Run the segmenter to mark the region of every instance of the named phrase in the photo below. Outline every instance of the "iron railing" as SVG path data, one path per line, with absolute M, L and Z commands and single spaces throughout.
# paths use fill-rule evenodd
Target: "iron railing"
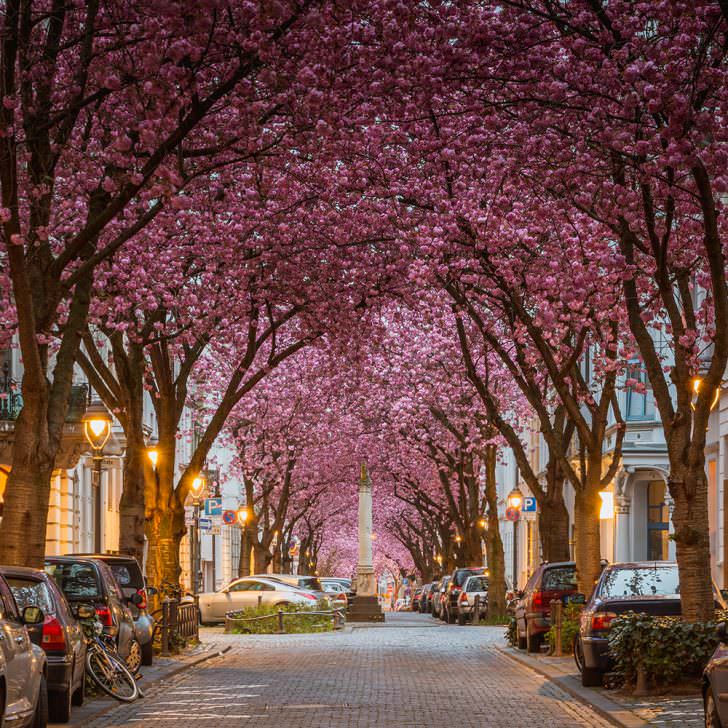
M 161 654 L 166 656 L 170 654 L 172 650 L 191 640 L 197 641 L 199 637 L 199 609 L 197 597 L 194 602 L 181 602 L 176 599 L 165 599 L 162 603 L 162 613 L 159 627 L 161 635 Z
M 0 376 L 0 420 L 7 421 L 12 421 L 16 420 L 23 405 L 23 400 L 19 385 L 16 380 L 11 377 L 9 364 L 6 360 L 3 365 L 2 370 L 2 376 Z
M 285 634 L 285 619 L 315 616 L 327 616 L 333 618 L 333 626 L 334 630 L 343 628 L 345 621 L 345 610 L 338 608 L 337 609 L 317 611 L 307 611 L 285 612 L 279 609 L 274 613 L 266 615 L 251 617 L 244 617 L 238 616 L 240 612 L 232 611 L 225 614 L 225 631 L 229 631 L 230 626 L 244 626 L 244 623 L 250 623 L 265 620 L 276 619 L 278 623 L 278 634 Z

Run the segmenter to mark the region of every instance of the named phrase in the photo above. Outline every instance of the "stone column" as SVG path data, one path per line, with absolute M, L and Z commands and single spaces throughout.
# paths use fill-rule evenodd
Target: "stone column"
M 378 602 L 372 555 L 372 488 L 366 465 L 362 463 L 358 493 L 358 511 L 359 561 L 357 567 L 356 590 L 356 596 L 349 610 L 348 618 L 352 621 L 384 621 L 384 615 Z
M 627 562 L 633 560 L 630 545 L 630 512 L 631 498 L 623 494 L 616 495 L 615 512 L 615 527 L 616 531 L 615 546 L 615 562 Z

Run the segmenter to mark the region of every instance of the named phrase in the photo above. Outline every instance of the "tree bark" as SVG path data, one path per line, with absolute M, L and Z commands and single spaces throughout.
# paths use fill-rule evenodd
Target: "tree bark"
M 541 544 L 543 560 L 552 562 L 567 561 L 571 559 L 569 540 L 569 514 L 560 492 L 558 498 L 544 498 L 540 504 L 540 511 L 538 524 L 539 536 Z
M 575 539 L 575 555 L 578 589 L 588 597 L 601 572 L 600 531 L 600 523 L 599 514 L 601 506 L 601 499 L 599 495 L 599 485 L 593 485 L 576 491 L 574 511 Z
M 488 507 L 485 537 L 486 551 L 489 574 L 488 611 L 490 616 L 506 616 L 506 597 L 505 560 L 502 540 L 500 535 L 496 475 L 496 468 L 497 448 L 492 445 L 486 449 L 485 458 L 485 496 Z

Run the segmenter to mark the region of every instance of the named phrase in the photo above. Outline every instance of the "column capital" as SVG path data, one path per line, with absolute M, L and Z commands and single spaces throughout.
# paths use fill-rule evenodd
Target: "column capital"
M 615 509 L 615 513 L 619 515 L 627 515 L 630 513 L 631 501 L 630 497 L 619 493 L 616 497 Z

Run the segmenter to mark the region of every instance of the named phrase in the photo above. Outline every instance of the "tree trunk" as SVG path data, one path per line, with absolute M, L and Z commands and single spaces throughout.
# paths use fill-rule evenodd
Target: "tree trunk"
M 43 568 L 46 540 L 46 530 L 50 490 L 50 480 L 53 469 L 53 456 L 47 433 L 47 389 L 40 392 L 23 390 L 24 405 L 15 424 L 14 439 L 12 450 L 12 467 L 5 489 L 2 524 L 0 531 L 0 564 Z
M 601 506 L 601 499 L 599 495 L 600 485 L 588 485 L 577 490 L 575 496 L 574 518 L 575 532 L 575 556 L 577 575 L 578 589 L 588 597 L 601 572 L 600 531 L 600 523 L 599 514 Z
M 485 495 L 488 506 L 487 521 L 487 529 L 485 533 L 486 552 L 489 574 L 488 613 L 492 616 L 506 616 L 506 597 L 505 560 L 502 540 L 500 534 L 497 498 L 496 467 L 497 451 L 495 446 L 489 446 L 486 452 L 485 461 L 486 468 L 485 475 Z
M 481 566 L 483 561 L 480 526 L 468 528 L 463 536 L 462 542 L 458 544 L 461 564 L 463 566 Z
M 254 543 L 254 563 L 255 573 L 260 574 L 266 573 L 269 565 L 272 559 L 272 553 L 260 543 Z
M 569 561 L 571 557 L 569 543 L 569 515 L 561 493 L 558 498 L 545 498 L 540 504 L 540 511 L 538 526 L 543 558 L 544 561 Z
M 139 442 L 135 436 L 130 438 L 131 432 L 126 432 L 127 446 L 123 471 L 123 487 L 119 507 L 119 548 L 121 553 L 134 556 L 140 564 L 144 564 L 145 520 L 145 495 L 146 487 L 145 472 L 147 468 L 143 439 Z
M 241 531 L 240 554 L 238 572 L 239 577 L 249 576 L 251 572 L 250 571 L 251 541 L 249 527 L 246 525 Z
M 710 564 L 708 501 L 708 484 L 704 466 L 704 456 L 701 452 L 682 473 L 682 477 L 674 479 L 674 470 L 669 484 L 670 492 L 674 500 L 674 510 L 672 516 L 675 531 L 676 555 L 679 568 L 682 615 L 689 621 L 708 621 L 714 619 L 714 602 Z

